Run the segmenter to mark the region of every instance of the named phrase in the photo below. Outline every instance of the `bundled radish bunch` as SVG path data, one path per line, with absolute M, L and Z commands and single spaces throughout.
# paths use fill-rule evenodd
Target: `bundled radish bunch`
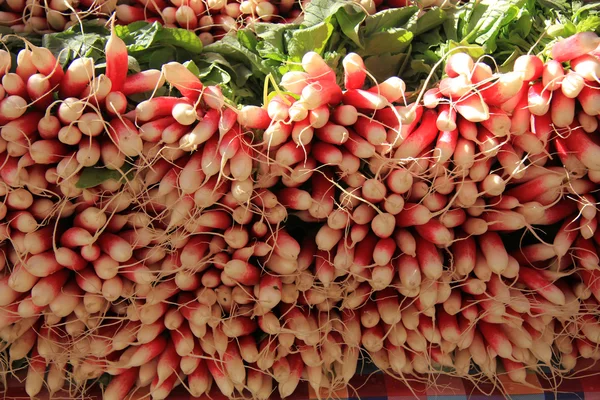
M 73 380 L 82 385 L 106 372 L 119 375 L 125 367 L 134 367 L 128 357 L 164 339 L 165 328 L 183 333 L 176 346 L 178 354 L 187 356 L 195 347 L 195 338 L 205 336 L 207 316 L 221 332 L 228 317 L 225 340 L 252 333 L 257 324 L 243 325 L 250 309 L 238 309 L 260 279 L 260 270 L 246 261 L 253 256 L 268 264 L 268 255 L 274 247 L 283 259 L 297 257 L 297 243 L 279 226 L 286 217 L 286 210 L 267 194 L 254 196 L 250 177 L 253 167 L 251 140 L 236 122 L 236 111 L 224 109 L 224 99 L 217 87 L 206 87 L 180 63 L 167 64 L 162 71 L 149 71 L 127 76 L 127 53 L 124 42 L 113 35 L 107 44 L 106 74 L 94 76 L 92 59 L 78 58 L 64 73 L 48 49 L 33 47 L 20 52 L 16 72 L 3 75 L 3 129 L 4 147 L 3 180 L 7 201 L 4 210 L 3 238 L 15 244 L 5 251 L 9 262 L 2 279 L 2 338 L 11 344 L 11 361 L 34 348 L 40 353 L 32 354 L 26 390 L 33 397 L 41 390 L 43 381 L 37 373 L 49 363 L 62 372 L 49 387 L 52 392 L 63 385 L 66 361 L 73 366 Z M 127 113 L 127 95 L 155 90 L 166 80 L 184 96 L 180 97 L 154 97 Z M 116 174 L 96 185 L 85 185 L 86 169 L 99 165 Z M 173 376 L 167 383 L 161 371 L 151 389 L 160 386 L 166 398 L 175 381 Z M 175 295 L 186 308 L 169 310 L 167 300 Z M 137 326 L 117 324 L 125 316 L 131 321 L 141 321 Z M 190 383 L 194 393 L 201 394 L 206 388 Z M 143 359 L 139 366 L 152 360 L 162 349 Z M 40 329 L 40 340 L 28 340 Z M 186 374 L 195 371 L 197 366 L 185 368 Z M 7 57 L 3 70 L 11 68 Z M 203 293 L 202 304 L 194 300 Z M 47 109 L 46 115 L 33 108 Z M 132 177 L 123 172 L 129 166 Z M 63 99 L 53 104 L 54 96 Z
M 127 24 L 138 21 L 159 22 L 168 27 L 178 27 L 198 32 L 200 39 L 206 45 L 229 33 L 234 34 L 240 28 L 251 25 L 256 22 L 290 23 L 302 20 L 302 12 L 311 1 L 281 0 L 276 1 L 230 0 L 157 1 L 141 0 L 134 2 L 112 0 L 108 1 L 72 1 L 54 0 L 46 4 L 37 0 L 24 1 L 12 0 L 0 4 L 0 25 L 9 26 L 16 32 L 37 33 L 60 32 L 84 21 L 93 19 L 99 23 L 106 23 L 108 18 L 114 13 L 118 24 Z M 411 4 L 407 1 L 355 0 L 367 13 L 372 14 L 379 10 L 392 7 L 403 7 Z M 419 4 L 424 8 L 436 4 Z
M 30 45 L 18 54 L 13 72 L 10 54 L 0 50 L 1 187 L 0 334 L 11 362 L 27 359 L 26 392 L 33 397 L 46 389 L 56 394 L 68 381 L 76 391 L 106 374 L 112 378 L 103 392 L 106 399 L 121 399 L 133 390 L 163 400 L 180 384 L 197 397 L 214 387 L 229 397 L 269 398 L 276 389 L 283 398 L 291 395 L 302 380 L 324 393 L 349 385 L 362 352 L 384 371 L 404 380 L 407 374 L 426 380 L 443 371 L 465 378 L 495 380 L 503 370 L 515 382 L 525 382 L 526 370 L 549 366 L 566 375 L 580 358 L 600 359 L 598 315 L 600 296 L 596 201 L 598 177 L 598 77 L 597 36 L 583 32 L 556 44 L 548 63 L 533 55 L 518 58 L 512 71 L 500 74 L 460 52 L 449 56 L 444 80 L 421 95 L 408 93 L 399 76 L 372 85 L 362 57 L 352 53 L 343 58 L 341 78 L 317 53 L 305 54 L 300 69 L 288 72 L 265 106 L 232 107 L 217 86 L 206 86 L 182 64 L 171 62 L 158 69 L 129 74 L 126 44 L 113 33 L 106 46 L 106 72 L 96 76 L 92 58 L 78 58 L 63 71 L 51 51 Z M 129 96 L 154 92 L 167 83 L 172 92 L 134 104 Z M 469 375 L 474 366 L 482 375 Z
M 536 95 L 547 96 L 548 83 L 557 79 L 548 73 L 554 63 L 527 56 L 517 60 L 515 71 L 499 75 L 462 53 L 449 58 L 448 77 L 435 89 L 425 94 L 424 110 L 419 106 L 390 108 L 390 103 L 402 98 L 402 83 L 393 78 L 366 91 L 362 90 L 365 77 L 364 64 L 355 54 L 344 58 L 346 92 L 337 86 L 333 72 L 313 53 L 303 59 L 303 72 L 286 73 L 281 86 L 300 97 L 275 96 L 265 111 L 247 108 L 240 113 L 244 121 L 279 121 L 265 129 L 267 150 L 278 165 L 270 169 L 285 167 L 279 197 L 306 222 L 323 222 L 315 238 L 318 250 L 314 277 L 330 294 L 314 297 L 315 286 L 307 290 L 306 303 L 322 308 L 341 301 L 338 287 L 346 285 L 341 308 L 359 308 L 368 315 L 375 309 L 376 319 L 364 318 L 361 343 L 382 369 L 389 367 L 398 373 L 419 366 L 418 372 L 430 371 L 432 361 L 450 367 L 459 336 L 467 334 L 482 319 L 481 335 L 475 362 L 493 379 L 498 356 L 514 381 L 525 380 L 524 366 L 535 368 L 539 360 L 549 365 L 555 340 L 560 342 L 554 353 L 563 354 L 565 369 L 574 367 L 573 347 L 562 346 L 573 338 L 580 320 L 570 318 L 580 309 L 593 315 L 598 310 L 579 300 L 568 287 L 575 284 L 579 291 L 596 285 L 591 274 L 572 269 L 565 256 L 572 242 L 559 254 L 552 245 L 544 242 L 516 251 L 507 251 L 500 234 L 576 221 L 572 235 L 590 239 L 595 233 L 594 211 L 579 221 L 576 208 L 595 207 L 591 194 L 595 167 L 576 146 L 567 153 L 582 164 L 570 169 L 563 156 L 553 160 L 549 150 L 569 114 L 572 122 L 576 107 L 547 114 L 536 109 Z M 571 56 L 573 72 L 592 97 L 598 59 L 588 53 L 599 45 L 596 35 L 580 34 L 556 46 L 553 52 L 577 42 L 591 42 Z M 405 328 L 413 331 L 410 346 L 412 365 L 381 352 L 385 337 L 392 337 L 399 316 Z M 587 338 L 579 341 L 583 357 L 598 357 L 589 341 L 597 343 L 595 320 L 584 314 Z M 580 118 L 590 120 L 589 132 L 595 132 L 595 112 L 582 94 Z M 402 296 L 385 294 L 381 303 L 368 307 L 367 299 L 392 285 Z M 548 335 L 544 343 L 517 342 L 520 330 L 531 331 L 532 336 Z M 392 311 L 403 308 L 414 311 L 420 322 L 413 323 L 402 314 L 385 315 L 387 303 Z M 454 327 L 444 335 L 430 332 L 439 316 Z M 570 329 L 570 335 L 544 327 L 555 317 Z M 560 268 L 566 271 L 558 275 L 539 273 L 535 267 Z M 460 353 L 461 371 L 468 371 L 470 353 Z M 314 187 L 325 193 L 327 202 L 314 203 Z M 539 75 L 527 73 L 531 61 L 539 65 Z M 447 314 L 456 315 L 463 306 L 463 324 Z M 388 350 L 406 342 L 390 340 Z M 517 325 L 516 330 L 509 331 L 498 324 Z M 591 72 L 578 65 L 585 59 Z M 582 138 L 590 147 L 596 148 L 590 139 Z M 414 298 L 414 306 L 401 303 Z M 472 339 L 460 343 L 468 349 Z M 545 322 L 526 321 L 533 316 Z M 546 113 L 555 105 L 548 100 Z M 534 82 L 543 76 L 547 84 Z M 484 344 L 491 350 L 487 359 Z M 296 180 L 298 170 L 305 178 Z M 551 264 L 535 265 L 551 259 Z M 306 164 L 313 171 L 305 174 Z

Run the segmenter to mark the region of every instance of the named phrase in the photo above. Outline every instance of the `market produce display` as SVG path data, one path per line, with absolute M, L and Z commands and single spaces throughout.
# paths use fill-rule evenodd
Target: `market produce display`
M 579 359 L 600 360 L 600 215 L 596 208 L 600 178 L 600 6 L 508 0 L 429 4 L 393 1 L 245 1 L 47 2 L 7 0 L 0 4 L 0 23 L 13 29 L 1 37 L 0 62 L 0 378 L 24 372 L 26 393 L 34 399 L 43 393 L 80 396 L 92 385 L 101 386 L 104 399 L 143 398 L 166 399 L 179 384 L 197 398 L 215 387 L 228 398 L 290 397 L 302 381 L 326 398 L 347 384 L 365 362 L 404 382 L 434 383 L 440 373 L 499 385 L 499 375 L 525 384 L 527 371 L 550 371 L 549 382 L 569 378 Z

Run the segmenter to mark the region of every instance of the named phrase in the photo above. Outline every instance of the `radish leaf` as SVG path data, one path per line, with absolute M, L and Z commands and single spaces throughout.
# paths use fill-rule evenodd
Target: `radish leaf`
M 340 8 L 338 12 L 335 15 L 337 21 L 340 27 L 344 34 L 354 42 L 359 48 L 363 48 L 359 34 L 360 24 L 365 20 L 366 16 L 363 12 L 348 12 L 346 8 Z
M 130 180 L 133 176 L 131 169 L 134 167 L 133 161 L 126 161 L 121 170 L 114 170 L 101 166 L 87 167 L 83 169 L 78 181 L 75 185 L 77 188 L 84 189 L 91 188 L 99 185 L 108 180 L 114 180 L 119 181 L 123 179 Z
M 359 53 L 364 56 L 384 54 L 395 54 L 404 52 L 408 47 L 413 38 L 413 33 L 405 29 L 399 28 L 397 29 L 391 29 L 385 32 L 379 32 L 372 35 L 365 39 L 365 50 Z
M 308 27 L 321 23 L 335 14 L 341 8 L 351 9 L 357 12 L 364 12 L 359 5 L 355 3 L 350 3 L 337 0 L 312 0 L 305 9 L 304 15 L 303 26 Z
M 295 31 L 286 32 L 287 34 L 292 33 L 288 37 L 288 53 L 292 61 L 301 61 L 303 55 L 310 51 L 314 51 L 322 55 L 329 39 L 333 33 L 334 29 L 333 25 L 327 22 L 323 22 L 308 28 L 295 30 Z
M 411 18 L 417 14 L 419 10 L 418 7 L 412 6 L 414 7 L 407 7 L 388 9 L 366 17 L 363 32 L 363 36 L 369 36 L 374 33 L 384 31 L 390 29 L 404 26 Z

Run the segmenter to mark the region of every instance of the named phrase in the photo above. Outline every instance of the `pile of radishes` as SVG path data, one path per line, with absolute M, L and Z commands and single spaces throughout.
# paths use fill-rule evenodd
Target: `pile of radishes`
M 7 0 L 0 3 L 0 26 L 10 26 L 15 32 L 60 32 L 74 25 L 80 24 L 82 20 L 92 20 L 102 23 L 114 12 L 119 24 L 127 24 L 138 21 L 159 22 L 168 27 L 180 27 L 197 32 L 206 44 L 211 43 L 214 35 L 218 37 L 255 21 L 262 22 L 276 22 L 280 23 L 291 22 L 301 14 L 301 3 L 296 0 L 269 1 L 241 0 L 176 0 L 172 1 L 160 0 L 139 0 L 135 2 L 119 0 L 54 0 L 47 2 L 36 0 Z M 370 8 L 375 12 L 375 7 L 373 3 Z
M 131 392 L 163 400 L 180 384 L 196 397 L 216 386 L 225 396 L 268 399 L 276 389 L 281 397 L 290 396 L 302 380 L 325 396 L 350 382 L 363 355 L 382 370 L 408 382 L 444 373 L 475 380 L 493 380 L 505 373 L 515 382 L 525 382 L 527 370 L 550 366 L 556 375 L 567 375 L 581 358 L 600 359 L 600 263 L 596 189 L 600 179 L 600 147 L 596 138 L 600 108 L 600 39 L 593 33 L 579 33 L 555 44 L 549 62 L 535 56 L 518 57 L 512 71 L 500 74 L 464 53 L 452 53 L 446 61 L 445 78 L 408 105 L 405 84 L 398 76 L 373 84 L 359 55 L 352 53 L 343 58 L 343 87 L 338 86 L 335 73 L 316 52 L 304 55 L 301 71 L 287 72 L 265 106 L 232 106 L 217 86 L 206 86 L 182 64 L 171 62 L 162 68 L 129 75 L 126 44 L 113 33 L 106 46 L 106 72 L 96 76 L 92 58 L 77 58 L 64 71 L 49 50 L 29 45 L 17 55 L 14 73 L 10 54 L 0 49 L 1 194 L 0 341 L 10 363 L 27 358 L 26 392 L 34 398 L 42 391 L 78 393 L 105 373 L 113 377 L 104 389 L 104 399 L 121 399 Z M 127 96 L 155 91 L 167 83 L 174 93 L 133 104 Z M 85 185 L 91 167 L 111 178 Z
M 2 0 L 0 4 L 0 26 L 10 27 L 14 32 L 19 33 L 23 32 L 30 33 L 60 32 L 72 26 L 80 24 L 82 20 L 94 20 L 101 24 L 106 22 L 106 18 L 115 11 L 118 0 L 52 0 L 48 1 L 32 0 Z
M 227 34 L 235 34 L 238 29 L 255 22 L 291 23 L 301 15 L 300 1 L 294 0 L 268 1 L 242 0 L 175 0 L 169 1 L 163 0 L 150 2 L 146 0 L 142 0 L 133 5 L 125 2 L 116 6 L 116 17 L 119 22 L 126 24 L 138 21 L 157 21 L 162 23 L 167 27 L 178 27 L 197 32 L 203 44 L 207 45 Z

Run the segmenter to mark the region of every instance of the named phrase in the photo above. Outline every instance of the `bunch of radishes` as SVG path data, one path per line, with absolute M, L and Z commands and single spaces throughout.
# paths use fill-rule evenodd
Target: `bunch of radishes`
M 138 0 L 134 2 L 117 0 L 54 0 L 47 2 L 36 0 L 3 0 L 0 4 L 0 26 L 7 26 L 16 32 L 37 33 L 61 32 L 84 21 L 93 21 L 100 24 L 105 23 L 113 13 L 118 24 L 128 24 L 139 21 L 158 22 L 167 27 L 178 27 L 197 32 L 204 45 L 212 43 L 227 34 L 235 34 L 238 29 L 260 22 L 285 23 L 302 22 L 303 12 L 311 0 L 279 0 L 273 1 L 251 0 Z M 354 0 L 366 13 L 371 14 L 390 7 L 402 7 L 412 4 L 409 0 Z M 421 7 L 442 5 L 440 1 L 435 2 L 416 2 Z
M 301 14 L 300 2 L 293 0 L 257 2 L 253 0 L 229 0 L 154 1 L 140 0 L 133 3 L 125 1 L 112 0 L 106 1 L 53 0 L 49 2 L 41 2 L 37 0 L 10 0 L 0 3 L 0 25 L 9 26 L 16 32 L 31 32 L 42 33 L 55 31 L 60 32 L 85 20 L 92 20 L 103 23 L 114 12 L 119 24 L 127 24 L 138 21 L 159 22 L 168 27 L 179 27 L 199 32 L 201 39 L 207 44 L 212 42 L 214 34 L 218 37 L 254 21 L 269 22 L 291 22 Z
M 17 33 L 36 33 L 59 32 L 79 23 L 83 20 L 94 20 L 99 23 L 106 23 L 107 18 L 115 11 L 117 0 L 53 0 L 49 1 L 31 0 L 9 0 L 0 2 L 0 26 L 7 26 Z
M 76 58 L 64 72 L 49 49 L 29 46 L 18 54 L 14 74 L 10 54 L 0 50 L 1 196 L 0 333 L 10 360 L 28 359 L 26 390 L 32 398 L 45 388 L 56 394 L 68 380 L 74 392 L 105 373 L 112 376 L 103 398 L 120 400 L 133 390 L 163 400 L 181 383 L 194 397 L 208 392 L 213 384 L 227 397 L 269 398 L 276 386 L 282 398 L 292 394 L 301 380 L 326 393 L 349 384 L 363 352 L 381 369 L 403 380 L 408 373 L 424 379 L 444 370 L 467 379 L 473 365 L 494 382 L 502 368 L 514 382 L 525 382 L 526 370 L 560 364 L 556 374 L 567 374 L 580 358 L 600 359 L 598 224 L 595 187 L 600 180 L 600 149 L 595 139 L 600 111 L 598 36 L 583 32 L 555 44 L 548 63 L 533 55 L 517 59 L 513 71 L 499 74 L 461 52 L 449 56 L 445 78 L 410 105 L 403 81 L 398 77 L 372 84 L 361 57 L 352 53 L 343 59 L 343 88 L 337 84 L 336 74 L 316 52 L 304 55 L 301 71 L 288 72 L 265 106 L 232 106 L 216 86 L 206 86 L 181 63 L 168 63 L 162 68 L 129 75 L 126 44 L 113 33 L 106 46 L 106 74 L 96 75 L 92 58 Z M 167 82 L 176 93 L 133 104 L 128 96 L 157 90 Z M 84 184 L 94 169 L 111 177 L 92 184 Z M 519 236 L 528 236 L 527 245 L 514 246 Z

